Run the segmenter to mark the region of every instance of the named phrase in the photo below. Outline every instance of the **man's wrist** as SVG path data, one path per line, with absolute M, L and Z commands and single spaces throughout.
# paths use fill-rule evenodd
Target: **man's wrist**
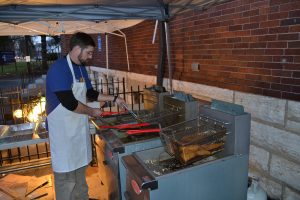
M 89 107 L 87 107 L 87 115 L 92 116 L 93 116 L 93 108 Z

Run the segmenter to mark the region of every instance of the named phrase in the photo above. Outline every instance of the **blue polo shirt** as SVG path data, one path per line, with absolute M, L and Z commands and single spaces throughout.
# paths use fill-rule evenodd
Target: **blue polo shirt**
M 59 59 L 53 63 L 48 71 L 46 79 L 46 112 L 48 116 L 60 103 L 56 95 L 55 96 L 55 92 L 61 91 L 72 90 L 73 79 L 71 71 L 69 68 L 66 57 Z M 85 66 L 80 66 L 73 63 L 72 63 L 75 76 L 76 80 L 79 81 L 81 77 L 81 72 L 82 72 L 83 77 L 84 77 L 87 89 L 91 89 L 92 87 L 91 82 L 88 76 Z

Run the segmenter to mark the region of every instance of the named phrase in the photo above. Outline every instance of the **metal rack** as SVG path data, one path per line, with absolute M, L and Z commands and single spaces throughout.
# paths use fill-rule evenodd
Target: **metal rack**
M 12 125 L 8 126 L 8 125 L 1 126 L 3 131 L 1 132 L 0 143 L 0 159 L 1 173 L 6 173 L 6 172 L 19 170 L 21 168 L 19 164 L 23 163 L 27 163 L 38 160 L 42 158 L 47 158 L 48 160 L 46 163 L 50 164 L 50 154 L 48 140 L 48 133 L 45 129 L 44 123 L 41 123 L 37 128 L 35 123 L 25 123 L 23 124 Z M 34 164 L 26 166 L 29 168 L 38 167 Z
M 182 164 L 189 164 L 212 155 L 222 150 L 223 150 L 226 138 L 227 130 L 223 123 L 207 117 L 202 116 L 195 119 L 179 123 L 164 129 L 160 133 L 161 138 L 164 146 L 166 150 L 171 156 L 175 156 Z

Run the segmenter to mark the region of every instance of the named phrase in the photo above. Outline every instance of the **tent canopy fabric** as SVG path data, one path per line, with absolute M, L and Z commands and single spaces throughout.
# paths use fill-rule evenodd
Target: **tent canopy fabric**
M 107 21 L 102 21 L 98 23 L 91 21 L 32 21 L 19 24 L 16 25 L 7 23 L 0 23 L 0 35 L 41 35 L 51 35 L 70 34 L 79 31 L 92 34 L 103 33 L 108 33 L 135 25 L 141 22 L 143 20 L 111 20 Z
M 65 0 L 61 1 L 55 0 L 0 0 L 0 35 L 55 35 L 72 33 L 79 30 L 89 33 L 109 32 L 135 25 L 145 19 L 159 20 L 164 21 L 169 19 L 179 13 L 189 9 L 203 9 L 214 4 L 223 2 L 229 0 Z

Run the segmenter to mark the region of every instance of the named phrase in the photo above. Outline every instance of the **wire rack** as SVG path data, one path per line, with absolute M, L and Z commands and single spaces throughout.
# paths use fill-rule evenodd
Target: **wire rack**
M 174 156 L 183 164 L 189 164 L 212 155 L 223 150 L 226 139 L 226 136 L 228 133 L 226 128 L 227 124 L 203 116 L 199 116 L 198 118 L 191 120 L 179 123 L 161 130 L 160 135 L 161 139 L 166 151 L 172 156 Z
M 138 117 L 139 121 L 136 120 L 132 115 L 128 114 L 124 114 L 117 116 L 109 118 L 100 119 L 96 122 L 98 123 L 99 121 L 99 125 L 114 125 L 131 124 L 143 122 L 152 123 L 159 123 L 162 128 L 172 125 L 179 122 L 179 116 L 181 115 L 179 111 L 165 110 L 166 111 L 156 112 L 152 112 L 144 110 L 140 110 L 142 111 L 134 111 L 135 113 Z

